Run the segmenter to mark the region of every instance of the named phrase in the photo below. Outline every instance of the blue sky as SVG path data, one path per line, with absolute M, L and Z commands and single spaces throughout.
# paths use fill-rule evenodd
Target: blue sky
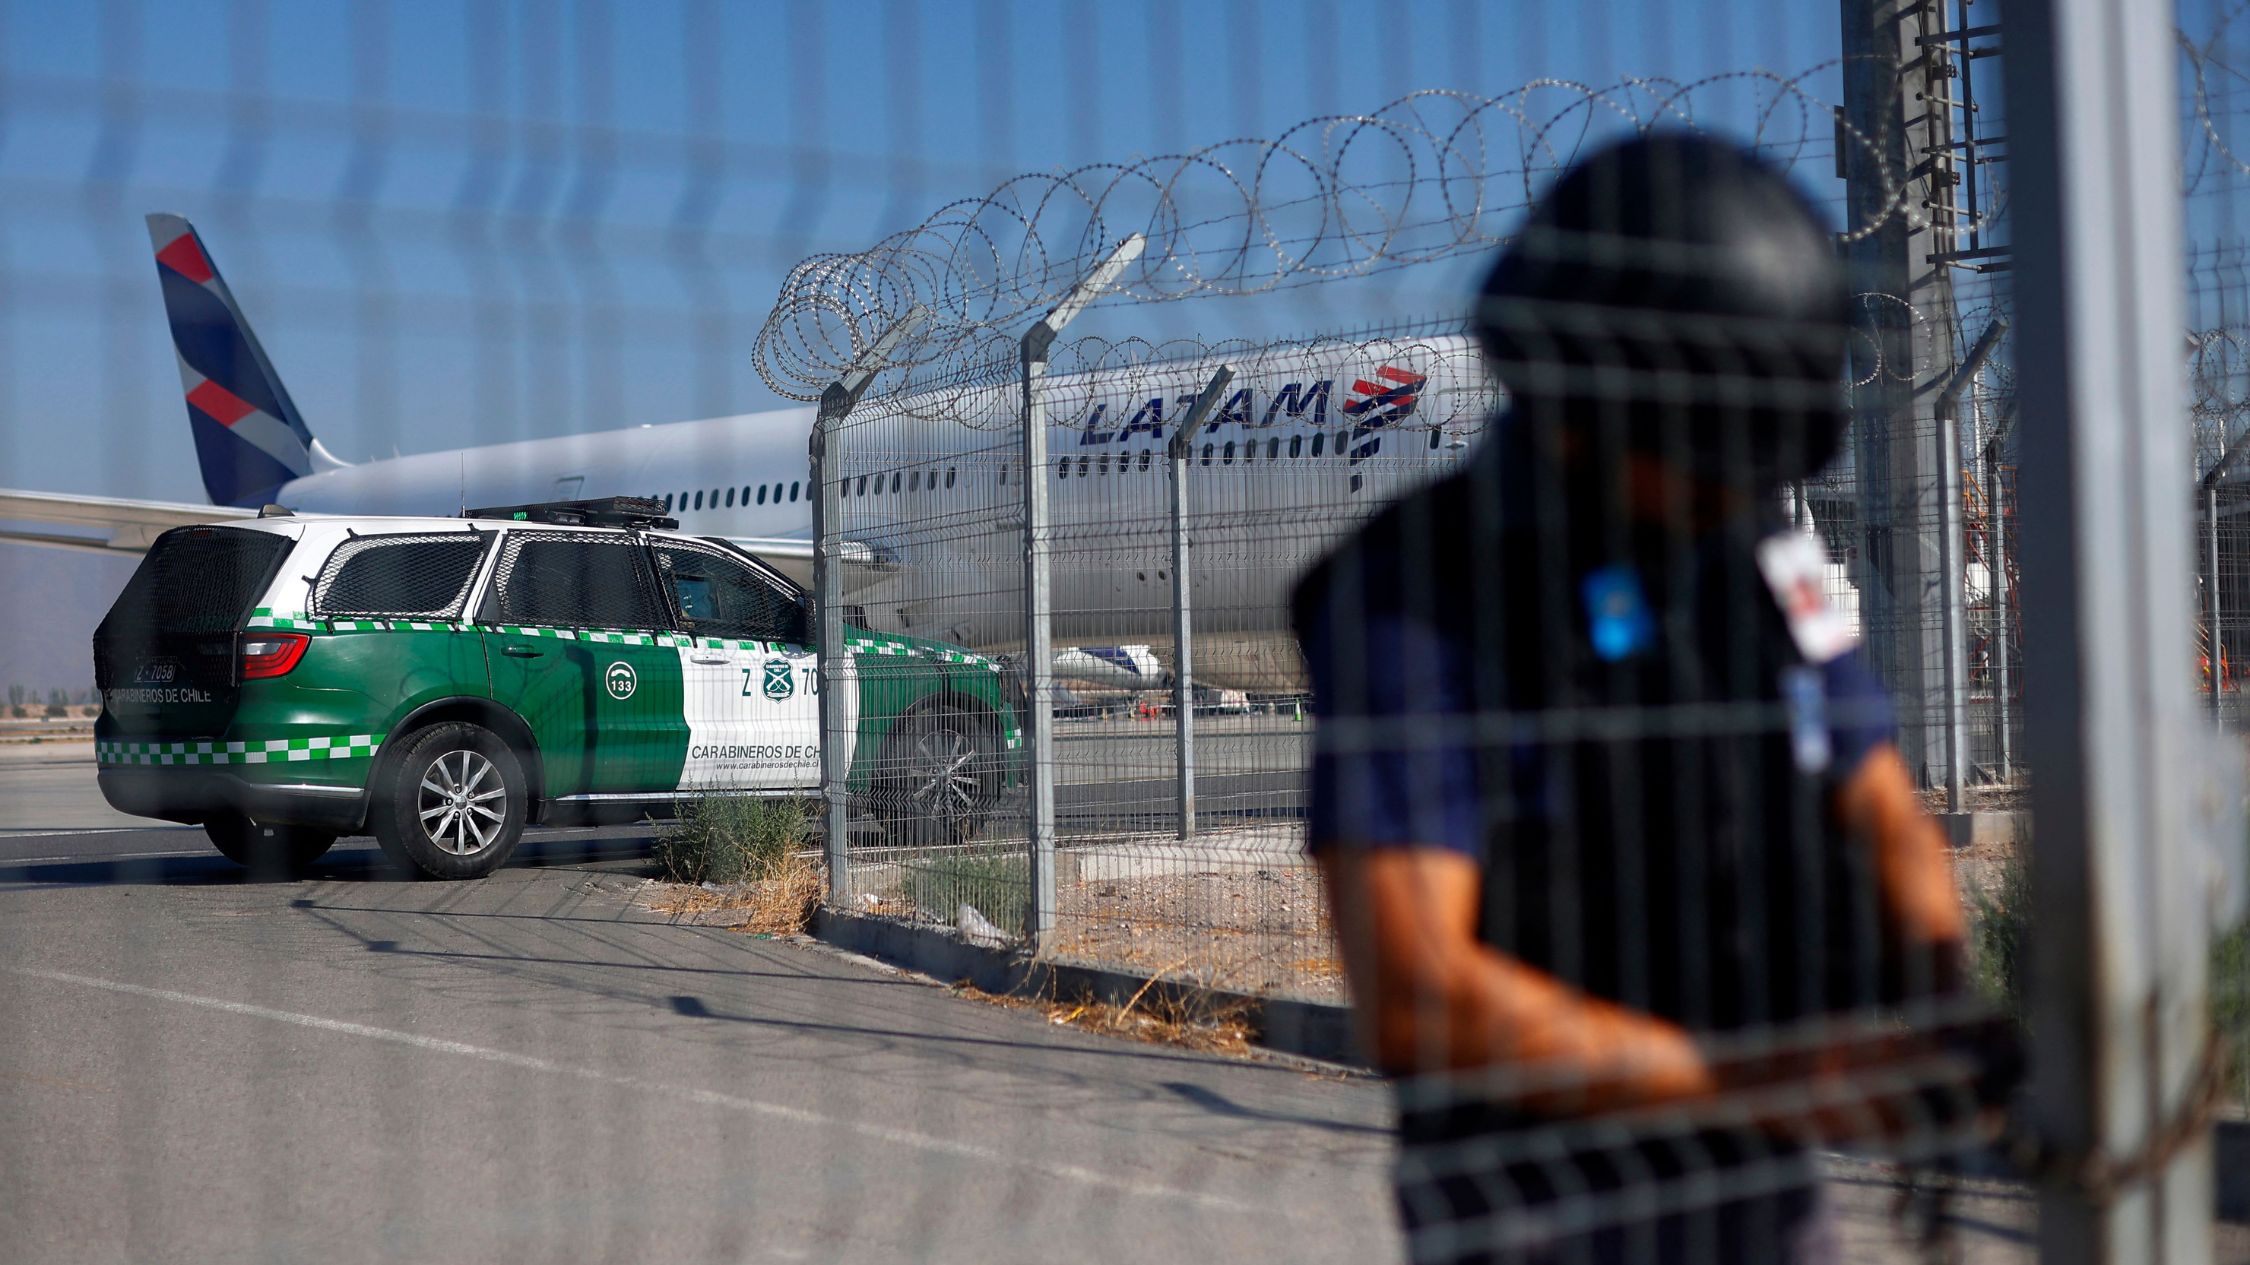
M 166 208 L 194 218 L 312 426 L 347 459 L 774 406 L 749 364 L 750 343 L 790 264 L 810 252 L 857 248 L 1020 170 L 1055 170 L 1276 133 L 1313 114 L 1368 111 L 1419 88 L 1501 93 L 1543 76 L 1606 85 L 1633 74 L 1687 79 L 1756 68 L 1792 72 L 1836 56 L 1836 18 L 1824 5 L 1379 3 L 580 3 L 201 3 L 66 5 L 0 0 L 0 485 L 200 500 L 140 214 Z M 1261 308 L 1184 305 L 1163 332 L 1220 336 L 1346 328 L 1449 313 L 1467 279 L 1466 264 L 1355 287 L 1327 287 Z M 1722 84 L 1697 96 L 1719 127 L 1748 97 Z

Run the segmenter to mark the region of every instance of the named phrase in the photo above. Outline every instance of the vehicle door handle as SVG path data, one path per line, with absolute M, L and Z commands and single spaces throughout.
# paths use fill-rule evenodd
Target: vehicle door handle
M 527 658 L 540 657 L 545 651 L 528 646 L 516 645 L 504 646 L 502 653 L 508 657 Z
M 690 662 L 701 665 L 719 665 L 729 663 L 732 656 L 724 655 L 710 656 L 690 654 Z

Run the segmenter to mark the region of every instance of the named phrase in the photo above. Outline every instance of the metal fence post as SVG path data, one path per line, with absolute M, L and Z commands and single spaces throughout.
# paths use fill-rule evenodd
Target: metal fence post
M 849 774 L 850 760 L 844 744 L 833 740 L 845 727 L 838 683 L 857 680 L 846 656 L 841 597 L 841 571 L 836 554 L 840 524 L 840 488 L 830 477 L 837 464 L 837 429 L 887 360 L 892 350 L 928 317 L 927 309 L 918 303 L 854 359 L 844 375 L 823 390 L 809 443 L 812 486 L 817 491 L 813 502 L 815 623 L 818 672 L 822 687 L 818 701 L 821 742 L 821 786 L 824 816 L 824 851 L 828 874 L 828 900 L 842 906 L 852 896 L 848 863 Z
M 1968 388 L 1996 346 L 2008 323 L 1997 319 L 1989 323 L 1970 352 L 1941 388 L 1936 409 L 1936 468 L 1939 492 L 1939 571 L 1943 585 L 1940 606 L 1946 752 L 1946 787 L 1948 812 L 1963 812 L 1969 757 L 1967 711 L 1967 636 L 1960 444 L 1960 393 Z
M 2215 723 L 2223 718 L 2222 667 L 2225 661 L 2225 642 L 2222 630 L 2222 596 L 2220 590 L 2220 531 L 2217 490 L 2219 485 L 2250 440 L 2249 429 L 2225 447 L 2218 459 L 2200 481 L 2199 509 L 2203 524 L 2206 558 L 2205 613 L 2210 691 L 2210 713 Z
M 2030 1019 L 2035 1050 L 2035 1125 L 2063 1162 L 2041 1166 L 2038 1243 L 2042 1262 L 2208 1262 L 2214 1204 L 2211 1133 L 2192 1118 L 2206 1039 L 2207 901 L 2199 814 L 2196 757 L 2209 746 L 2180 657 L 2192 651 L 2188 496 L 2196 484 L 2182 420 L 2187 413 L 2178 331 L 2186 327 L 2173 6 L 2133 0 L 2034 0 L 2006 10 L 2007 75 L 2021 425 L 2038 429 L 2022 446 L 2020 547 L 2025 605 L 2026 744 L 2038 841 L 2033 853 Z M 2101 1156 L 2122 1167 L 2114 1189 L 2089 1192 L 2078 1179 Z M 2137 1170 L 2124 1163 L 2178 1128 L 2183 1135 Z
M 1025 929 L 1036 951 L 1042 949 L 1056 919 L 1054 783 L 1053 756 L 1053 673 L 1046 417 L 1042 386 L 1050 350 L 1059 333 L 1145 250 L 1146 238 L 1137 233 L 1125 238 L 1104 261 L 1083 277 L 1054 309 L 1027 331 L 1021 339 L 1024 521 L 1023 526 L 1026 678 L 1029 710 L 1027 744 L 1031 765 L 1028 777 L 1030 896 Z
M 1231 366 L 1220 365 L 1188 413 L 1179 423 L 1168 445 L 1170 534 L 1174 625 L 1174 696 L 1176 735 L 1176 768 L 1180 841 L 1191 841 L 1196 827 L 1193 686 L 1191 546 L 1187 525 L 1187 470 L 1194 435 L 1217 404 L 1235 374 Z

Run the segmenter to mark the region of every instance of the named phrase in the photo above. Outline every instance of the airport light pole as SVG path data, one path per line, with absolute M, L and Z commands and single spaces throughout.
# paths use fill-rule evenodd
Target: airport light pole
M 1031 765 L 1028 779 L 1030 891 L 1025 929 L 1035 952 L 1043 950 L 1056 921 L 1055 842 L 1053 748 L 1053 676 L 1047 421 L 1042 388 L 1052 345 L 1063 329 L 1144 251 L 1147 239 L 1137 232 L 1121 241 L 1100 264 L 1087 273 L 1044 318 L 1032 326 L 1021 339 L 1024 590 L 1028 749 Z
M 888 366 L 891 353 L 929 317 L 927 308 L 918 303 L 852 360 L 845 373 L 822 392 L 809 444 L 813 488 L 815 630 L 821 690 L 818 697 L 824 818 L 824 848 L 830 904 L 843 906 L 852 896 L 848 863 L 849 781 L 850 753 L 845 739 L 853 722 L 845 705 L 847 689 L 856 689 L 856 667 L 846 651 L 841 596 L 840 486 L 837 481 L 837 430 L 880 370 Z
M 1195 434 L 1218 403 L 1235 374 L 1231 365 L 1219 366 L 1186 416 L 1180 421 L 1168 444 L 1171 558 L 1175 648 L 1173 692 L 1175 706 L 1178 837 L 1184 843 L 1192 839 L 1196 826 L 1193 691 L 1191 545 L 1187 525 L 1187 473 Z

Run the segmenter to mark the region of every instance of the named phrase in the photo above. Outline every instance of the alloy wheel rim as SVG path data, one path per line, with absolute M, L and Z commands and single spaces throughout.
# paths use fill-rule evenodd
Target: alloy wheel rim
M 951 728 L 931 727 L 916 735 L 914 753 L 915 788 L 911 797 L 917 809 L 929 818 L 952 821 L 964 820 L 973 814 L 977 787 L 974 743 L 965 735 Z
M 498 838 L 505 821 L 505 785 L 492 762 L 474 750 L 463 749 L 443 753 L 423 772 L 418 795 L 418 819 L 423 832 L 439 849 L 457 856 L 469 856 L 488 848 Z

